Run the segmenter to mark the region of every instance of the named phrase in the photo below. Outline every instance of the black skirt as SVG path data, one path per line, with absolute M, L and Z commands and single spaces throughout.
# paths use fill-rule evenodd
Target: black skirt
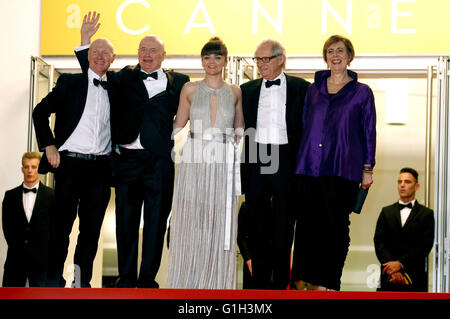
M 341 277 L 350 242 L 349 231 L 350 222 L 349 217 L 355 203 L 359 186 L 358 182 L 350 181 L 340 177 L 314 177 L 302 175 L 298 175 L 297 184 L 299 194 L 297 206 L 296 226 L 292 272 L 292 277 L 294 281 L 302 280 L 314 285 L 318 285 L 335 290 L 340 290 Z

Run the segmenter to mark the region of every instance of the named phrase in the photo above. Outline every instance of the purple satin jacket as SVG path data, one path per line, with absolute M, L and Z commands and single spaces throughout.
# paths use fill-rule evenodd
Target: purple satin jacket
M 297 157 L 296 174 L 302 174 L 312 176 L 338 176 L 351 181 L 361 182 L 363 164 L 370 164 L 375 165 L 376 135 L 376 113 L 373 93 L 369 86 L 357 81 L 357 73 L 347 70 L 349 75 L 353 80 L 348 83 L 335 95 L 330 98 L 327 88 L 327 78 L 331 75 L 329 70 L 315 72 L 315 82 L 311 84 L 307 92 L 303 113 L 303 132 Z

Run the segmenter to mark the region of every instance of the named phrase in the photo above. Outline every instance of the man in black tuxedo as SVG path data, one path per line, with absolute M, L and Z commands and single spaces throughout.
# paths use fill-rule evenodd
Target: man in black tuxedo
M 252 258 L 252 266 L 255 288 L 262 289 L 287 289 L 290 278 L 290 255 L 293 241 L 294 219 L 292 215 L 298 207 L 294 206 L 294 169 L 302 128 L 302 113 L 304 100 L 309 83 L 301 78 L 286 75 L 283 71 L 286 60 L 286 54 L 282 45 L 277 41 L 269 39 L 261 42 L 255 52 L 254 59 L 262 78 L 241 85 L 242 93 L 244 119 L 246 126 L 242 168 L 242 189 L 245 194 L 246 206 L 249 216 L 249 245 Z M 273 209 L 270 208 L 272 197 Z
M 40 153 L 28 152 L 22 155 L 22 171 L 24 178 L 23 183 L 16 188 L 6 191 L 2 205 L 2 221 L 4 235 L 8 246 L 6 261 L 4 266 L 3 287 L 25 287 L 27 280 L 30 287 L 41 287 L 45 286 L 50 228 L 50 217 L 54 212 L 54 190 L 39 182 L 38 168 L 41 157 Z
M 398 180 L 398 192 L 400 197 L 399 201 L 382 209 L 377 222 L 374 238 L 376 254 L 381 264 L 380 291 L 420 291 L 424 292 L 428 291 L 427 257 L 432 248 L 434 239 L 434 215 L 432 210 L 419 204 L 415 198 L 415 194 L 419 187 L 417 171 L 411 168 L 402 168 Z
M 111 121 L 113 132 L 113 143 L 117 146 L 119 153 L 115 160 L 116 198 L 116 233 L 119 275 L 115 287 L 159 288 L 158 284 L 155 280 L 160 264 L 168 215 L 171 211 L 174 176 L 174 165 L 171 155 L 174 144 L 171 138 L 174 117 L 177 111 L 180 93 L 184 83 L 189 82 L 189 77 L 179 73 L 163 70 L 161 65 L 166 55 L 163 42 L 155 35 L 144 37 L 139 44 L 138 53 L 139 64 L 132 66 L 127 66 L 113 74 L 113 90 L 118 94 L 112 102 L 113 114 Z M 81 46 L 89 45 L 91 36 L 97 32 L 99 15 L 94 14 L 91 19 L 90 13 L 83 21 Z M 138 244 L 142 205 L 144 226 L 143 230 L 142 259 L 138 276 L 137 269 Z M 86 48 L 75 51 L 82 67 L 85 68 L 86 60 Z
M 52 220 L 53 228 L 50 251 L 48 281 L 48 286 L 65 287 L 63 275 L 64 265 L 67 255 L 71 230 L 77 214 L 79 218 L 79 233 L 75 252 L 74 261 L 76 271 L 75 276 L 80 279 L 82 287 L 90 287 L 93 263 L 97 250 L 101 227 L 110 196 L 111 166 L 110 155 L 111 151 L 110 100 L 111 96 L 106 89 L 110 77 L 105 74 L 115 57 L 113 47 L 107 39 L 97 39 L 91 46 L 88 54 L 89 68 L 88 72 L 81 74 L 62 74 L 53 89 L 33 110 L 33 118 L 39 149 L 45 152 L 39 167 L 39 173 L 45 174 L 50 171 L 55 172 L 55 192 L 57 212 Z M 56 116 L 53 136 L 49 123 L 49 117 L 53 112 Z

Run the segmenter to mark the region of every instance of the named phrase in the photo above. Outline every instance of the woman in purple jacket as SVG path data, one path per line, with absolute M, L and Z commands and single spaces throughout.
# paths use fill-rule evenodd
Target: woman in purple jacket
M 323 56 L 329 70 L 318 71 L 315 75 L 315 81 L 309 88 L 306 96 L 303 117 L 303 133 L 297 158 L 296 174 L 299 178 L 300 199 L 294 250 L 292 277 L 296 289 L 325 290 L 340 290 L 340 280 L 350 241 L 349 232 L 349 216 L 355 203 L 359 185 L 365 189 L 372 185 L 372 171 L 375 164 L 376 132 L 376 115 L 373 92 L 368 86 L 357 81 L 357 74 L 347 69 L 355 55 L 352 43 L 344 37 L 333 35 L 324 43 Z

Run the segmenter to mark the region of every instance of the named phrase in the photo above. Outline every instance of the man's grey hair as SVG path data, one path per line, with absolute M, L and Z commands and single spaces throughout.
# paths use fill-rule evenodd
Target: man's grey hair
M 285 58 L 285 60 L 282 66 L 283 69 L 285 69 L 286 59 L 286 51 L 284 47 L 281 43 L 280 41 L 273 39 L 268 38 L 263 40 L 259 43 L 258 47 L 264 44 L 270 44 L 272 49 L 272 55 L 275 56 L 284 56 Z

